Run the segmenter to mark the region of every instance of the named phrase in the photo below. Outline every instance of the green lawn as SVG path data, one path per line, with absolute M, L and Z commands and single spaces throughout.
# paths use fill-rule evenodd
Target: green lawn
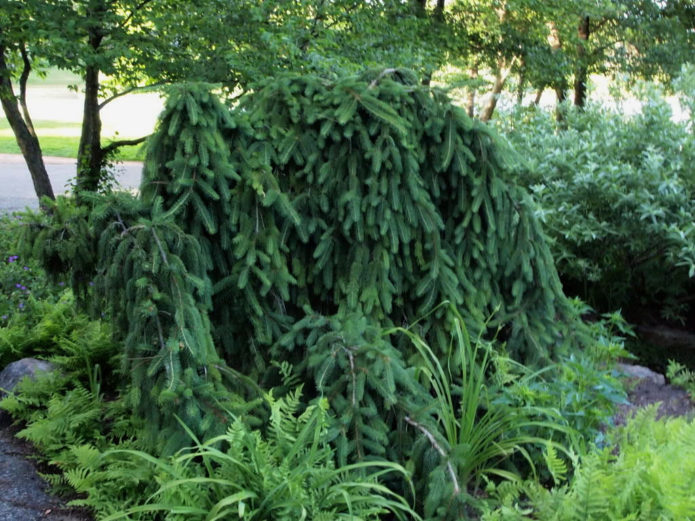
M 46 71 L 44 78 L 34 73 L 29 77 L 28 84 L 29 86 L 44 87 L 64 86 L 76 84 L 81 84 L 81 79 L 79 76 L 67 71 L 56 69 L 50 69 Z
M 79 142 L 80 123 L 45 120 L 36 120 L 34 124 L 44 156 L 51 156 L 76 158 Z M 13 134 L 6 119 L 2 118 L 0 122 L 0 153 L 17 154 L 21 153 Z M 126 161 L 144 160 L 144 152 L 139 145 L 133 147 L 123 147 L 119 154 L 118 159 Z M 105 138 L 104 143 L 109 143 Z
M 74 136 L 69 137 L 53 136 L 40 137 L 40 143 L 44 156 L 52 156 L 74 158 L 77 156 L 77 151 L 80 137 Z M 141 151 L 139 146 L 122 148 L 117 159 L 125 161 L 142 161 L 144 158 L 144 151 Z M 20 154 L 21 152 L 13 136 L 0 136 L 0 153 L 11 154 Z
M 71 117 L 71 121 L 61 120 L 63 111 L 55 113 L 44 109 L 42 114 L 33 122 L 36 130 L 44 156 L 52 156 L 73 158 L 77 157 L 81 124 Z M 49 69 L 44 77 L 40 77 L 36 74 L 31 74 L 29 82 L 29 103 L 31 111 L 32 99 L 43 98 L 55 99 L 57 104 L 65 102 L 62 97 L 68 85 L 81 83 L 81 78 L 69 72 L 56 69 Z M 9 124 L 4 115 L 0 111 L 0 153 L 11 154 L 17 154 L 21 153 Z M 122 147 L 117 159 L 127 161 L 144 159 L 144 150 L 142 146 Z M 124 139 L 137 136 L 131 135 L 138 131 L 138 136 L 143 135 L 151 131 L 151 125 L 145 124 L 142 129 L 130 128 L 117 138 Z M 102 140 L 105 145 L 109 142 L 109 137 L 113 135 L 114 128 L 122 128 L 120 124 L 116 125 L 105 121 Z M 124 110 L 137 114 L 137 108 Z M 33 93 L 32 97 L 32 89 L 36 89 Z M 72 99 L 70 103 L 75 104 Z

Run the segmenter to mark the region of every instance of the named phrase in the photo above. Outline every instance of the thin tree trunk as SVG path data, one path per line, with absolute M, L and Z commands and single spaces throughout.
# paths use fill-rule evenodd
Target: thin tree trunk
M 578 32 L 579 41 L 577 49 L 578 59 L 578 67 L 575 75 L 574 92 L 574 105 L 578 107 L 582 108 L 586 105 L 587 91 L 588 67 L 586 61 L 586 57 L 587 51 L 586 47 L 590 34 L 590 16 L 584 16 L 581 20 L 579 25 Z
M 100 85 L 100 68 L 96 63 L 92 62 L 85 67 L 85 96 L 81 135 L 78 151 L 78 162 L 76 196 L 79 197 L 81 191 L 96 191 L 99 186 L 103 164 L 104 156 L 101 145 L 101 127 L 99 95 Z M 94 55 L 100 54 L 100 49 L 104 36 L 104 18 L 108 11 L 108 6 L 106 0 L 94 0 L 89 2 L 87 17 L 92 21 L 87 30 L 88 39 L 87 44 Z
M 56 199 L 46 170 L 39 142 L 33 131 L 30 120 L 27 124 L 20 111 L 10 78 L 10 71 L 5 56 L 5 47 L 0 45 L 0 99 L 3 109 L 28 168 L 33 182 L 35 193 L 39 199 L 45 196 L 51 199 Z M 23 92 L 24 100 L 23 107 L 28 115 L 26 108 L 25 84 L 30 71 L 23 72 L 21 77 L 25 79 L 19 89 Z
M 526 80 L 525 73 L 525 68 L 522 67 L 521 73 L 519 75 L 519 83 L 517 87 L 517 105 L 522 107 L 523 101 L 525 84 Z
M 567 97 L 565 89 L 561 87 L 557 87 L 555 90 L 557 99 L 556 112 L 556 121 L 561 124 L 561 128 L 565 128 L 565 104 Z
M 475 104 L 476 88 L 473 86 L 468 88 L 468 91 L 466 103 L 466 112 L 470 117 L 474 117 L 475 113 Z M 475 80 L 478 78 L 478 66 L 474 65 L 470 71 L 470 79 Z
M 20 47 L 20 52 L 23 63 L 23 69 L 19 81 L 20 92 L 19 101 L 21 107 L 24 120 L 28 129 L 32 136 L 36 137 L 36 134 L 32 119 L 29 112 L 27 102 L 27 84 L 32 69 L 31 65 L 31 61 L 27 52 L 24 43 Z
M 99 104 L 99 69 L 95 66 L 87 66 L 85 77 L 85 94 L 84 109 L 80 141 L 78 151 L 78 162 L 77 185 L 78 191 L 94 191 L 98 188 L 102 165 L 101 134 L 101 124 Z
M 415 9 L 415 13 L 419 16 L 425 16 L 426 12 L 427 0 L 412 0 L 412 5 L 413 5 Z
M 504 61 L 501 57 L 498 61 L 498 65 L 495 76 L 495 80 L 492 91 L 487 103 L 482 111 L 480 119 L 485 122 L 489 121 L 494 113 L 496 106 L 509 74 L 509 69 L 505 70 Z
M 437 0 L 437 1 L 434 12 L 435 17 L 440 21 L 444 19 L 445 0 Z
M 545 87 L 539 87 L 536 93 L 535 99 L 534 100 L 534 104 L 535 106 L 539 106 Z
M 557 97 L 556 114 L 556 120 L 562 124 L 564 121 L 564 103 L 566 99 L 566 79 L 562 77 L 554 81 L 554 88 Z M 561 51 L 562 47 L 562 42 L 559 30 L 554 22 L 550 21 L 547 25 L 549 30 L 548 41 L 553 53 L 557 53 Z

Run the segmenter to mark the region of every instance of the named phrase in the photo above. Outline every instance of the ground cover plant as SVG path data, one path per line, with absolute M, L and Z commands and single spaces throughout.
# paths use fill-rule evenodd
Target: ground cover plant
M 517 480 L 525 473 L 513 456 L 519 454 L 521 463 L 530 463 L 540 474 L 546 472 L 544 452 L 551 446 L 569 458 L 592 440 L 577 444 L 576 423 L 542 396 L 535 396 L 531 389 L 562 393 L 576 382 L 566 376 L 569 369 L 549 368 L 542 377 L 502 368 L 512 364 L 488 344 L 470 343 L 460 316 L 458 333 L 451 339 L 450 358 L 460 360 L 462 370 L 469 376 L 459 389 L 459 369 L 431 362 L 415 365 L 422 374 L 440 374 L 436 385 L 448 392 L 434 394 L 435 400 L 425 409 L 414 410 L 407 422 L 421 433 L 406 463 L 413 473 L 392 462 L 375 460 L 340 467 L 330 431 L 334 426 L 326 397 L 306 407 L 298 390 L 288 393 L 280 387 L 263 394 L 262 406 L 268 410 L 267 423 L 260 428 L 250 426 L 244 416 L 231 417 L 226 434 L 202 443 L 189 432 L 191 446 L 166 459 L 152 452 L 142 420 L 132 416 L 127 399 L 107 395 L 120 387 L 101 377 L 115 370 L 104 363 L 102 372 L 91 374 L 97 365 L 83 363 L 94 341 L 84 342 L 82 350 L 72 349 L 52 358 L 65 372 L 20 385 L 18 393 L 2 401 L 2 407 L 27 424 L 18 435 L 34 443 L 61 473 L 48 478 L 58 490 L 79 492 L 82 496 L 71 504 L 91 507 L 100 519 L 177 519 L 238 514 L 243 519 L 293 519 L 300 511 L 311 512 L 309 519 L 334 518 L 346 509 L 368 518 L 391 510 L 408 519 L 420 519 L 405 499 L 410 498 L 427 519 L 457 519 L 461 515 L 473 515 L 480 502 L 467 493 L 476 490 L 475 483 L 491 483 L 489 478 Z M 398 328 L 382 331 L 385 336 L 404 335 L 417 346 L 422 357 L 431 358 L 432 349 L 412 332 Z M 283 388 L 296 386 L 297 377 L 287 364 L 283 369 Z M 592 397 L 574 398 L 577 405 L 592 405 L 602 386 L 592 385 Z M 449 421 L 452 429 L 467 434 L 465 438 L 448 438 L 451 429 L 437 430 L 440 421 Z M 608 417 L 612 395 L 603 393 L 604 404 L 595 411 Z M 495 361 L 493 369 L 474 355 L 484 350 L 488 359 Z M 505 396 L 524 397 L 525 404 L 505 400 Z M 504 419 L 504 430 L 491 418 Z M 435 421 L 430 421 L 430 410 L 436 410 Z M 594 371 L 599 376 L 606 366 Z M 478 441 L 469 447 L 468 439 Z
M 604 449 L 591 452 L 580 462 L 576 472 L 568 484 L 548 490 L 530 482 L 524 496 L 524 487 L 503 487 L 496 491 L 503 506 L 483 516 L 486 521 L 531 519 L 565 521 L 584 520 L 646 520 L 651 519 L 686 520 L 695 518 L 695 504 L 692 494 L 695 423 L 690 419 L 680 418 L 656 421 L 656 408 L 652 407 L 641 412 L 613 435 L 613 443 Z

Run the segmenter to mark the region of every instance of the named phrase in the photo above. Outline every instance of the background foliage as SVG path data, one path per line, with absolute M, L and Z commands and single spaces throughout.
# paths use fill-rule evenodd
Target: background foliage
M 503 131 L 519 154 L 517 179 L 532 190 L 539 205 L 537 213 L 551 239 L 551 248 L 566 291 L 586 299 L 588 303 L 603 311 L 623 309 L 628 319 L 639 322 L 666 320 L 684 323 L 692 316 L 690 298 L 695 271 L 693 235 L 695 173 L 692 168 L 695 152 L 689 119 L 677 124 L 672 119 L 672 112 L 662 93 L 650 89 L 639 113 L 629 116 L 595 107 L 576 112 L 568 112 L 564 130 L 559 131 L 548 115 L 537 111 L 515 112 L 504 125 Z

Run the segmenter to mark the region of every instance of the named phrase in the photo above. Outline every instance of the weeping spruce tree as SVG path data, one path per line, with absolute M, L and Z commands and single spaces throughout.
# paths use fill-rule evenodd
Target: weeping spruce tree
M 149 146 L 140 198 L 114 197 L 95 205 L 88 219 L 98 251 L 95 257 L 99 302 L 108 303 L 124 339 L 133 401 L 169 451 L 184 442 L 176 415 L 202 438 L 223 429 L 228 410 L 243 415 L 253 408 L 243 389 L 278 385 L 289 376 L 276 368 L 289 361 L 294 368 L 293 382 L 303 382 L 306 399 L 319 394 L 328 397 L 336 419 L 331 433 L 341 462 L 379 455 L 402 459 L 418 434 L 395 428 L 406 414 L 427 409 L 428 396 L 415 375 L 413 348 L 384 332 L 389 326 L 414 326 L 443 357 L 447 354 L 452 316 L 447 301 L 462 312 L 473 334 L 496 335 L 517 359 L 530 364 L 550 359 L 573 331 L 574 323 L 529 197 L 509 179 L 502 148 L 487 128 L 450 103 L 446 95 L 422 86 L 409 72 L 389 70 L 333 81 L 311 76 L 283 76 L 270 80 L 231 110 L 200 84 L 173 89 Z M 59 226 L 42 230 L 38 246 L 48 249 L 50 234 L 65 236 Z M 77 281 L 91 280 L 83 260 Z
M 403 411 L 418 406 L 418 385 L 407 359 L 413 354 L 380 334 L 384 327 L 418 322 L 418 331 L 443 351 L 448 345 L 448 308 L 435 306 L 446 300 L 462 310 L 470 329 L 481 334 L 497 334 L 512 355 L 529 364 L 549 359 L 568 336 L 572 320 L 551 257 L 527 194 L 509 179 L 502 149 L 490 131 L 450 103 L 446 95 L 421 87 L 409 72 L 389 70 L 335 81 L 309 76 L 282 76 L 270 81 L 230 110 L 202 86 L 186 86 L 173 91 L 150 144 L 141 194 L 142 201 L 173 221 L 184 236 L 197 238 L 194 298 L 205 315 L 205 327 L 225 364 L 264 383 L 272 383 L 274 362 L 291 361 L 299 374 L 313 379 L 314 389 L 330 398 L 337 418 L 335 431 L 341 459 L 388 453 L 390 424 Z M 180 330 L 197 327 L 184 316 Z M 207 340 L 198 346 L 212 353 Z
M 419 87 L 407 72 L 390 71 L 330 83 L 322 78 L 285 76 L 270 82 L 231 111 L 199 87 L 181 89 L 172 95 L 151 143 L 141 197 L 148 205 L 160 199 L 181 228 L 201 240 L 207 272 L 213 286 L 211 317 L 216 338 L 230 363 L 266 362 L 295 341 L 287 337 L 288 328 L 306 316 L 364 316 L 375 325 L 406 324 L 429 313 L 438 303 L 447 300 L 464 310 L 473 328 L 485 322 L 493 330 L 501 327 L 510 352 L 525 363 L 550 358 L 565 332 L 567 305 L 539 224 L 534 218 L 528 195 L 509 180 L 500 147 L 488 129 L 451 104 L 445 96 Z M 434 336 L 447 327 L 444 309 L 421 324 Z

